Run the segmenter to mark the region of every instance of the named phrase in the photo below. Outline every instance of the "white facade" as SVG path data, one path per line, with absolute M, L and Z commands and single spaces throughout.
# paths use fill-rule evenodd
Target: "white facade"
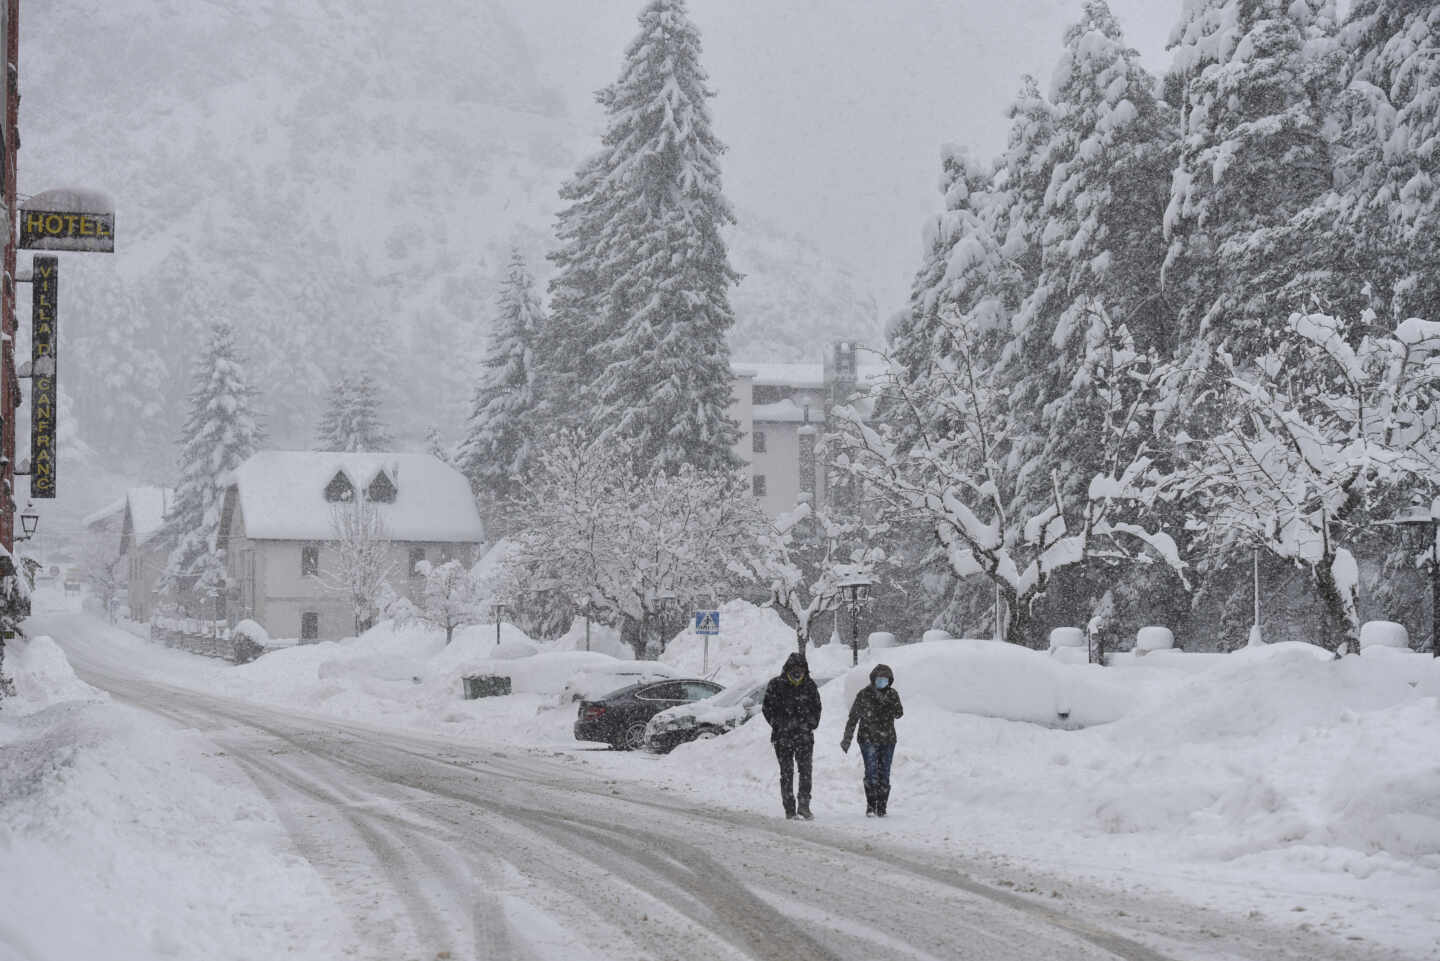
M 858 383 L 878 375 L 876 367 L 860 368 L 856 360 L 859 348 L 849 341 L 829 345 L 822 363 L 806 364 L 733 363 L 734 391 L 730 414 L 740 423 L 742 437 L 736 453 L 747 463 L 752 479 L 752 489 L 766 512 L 773 517 L 790 510 L 803 501 L 821 509 L 827 505 L 831 478 L 821 447 L 827 419 L 834 406 L 848 401 Z
M 247 618 L 258 621 L 274 638 L 296 637 L 306 641 L 331 640 L 353 635 L 355 626 L 349 598 L 335 588 L 336 541 L 335 510 L 362 497 L 378 514 L 390 547 L 390 585 L 399 593 L 409 593 L 418 585 L 413 567 L 421 560 L 439 563 L 453 559 L 472 565 L 485 534 L 469 485 L 459 472 L 427 454 L 287 452 L 259 452 L 235 470 L 224 500 L 219 537 L 233 590 L 227 604 L 227 618 L 232 624 Z

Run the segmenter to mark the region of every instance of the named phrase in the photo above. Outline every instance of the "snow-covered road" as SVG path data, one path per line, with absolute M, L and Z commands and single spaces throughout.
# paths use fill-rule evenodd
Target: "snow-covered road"
M 327 883 L 352 929 L 339 939 L 347 957 L 366 959 L 738 959 L 1075 959 L 1288 959 L 1385 957 L 1297 932 L 1220 922 L 1201 908 L 1157 900 L 1115 903 L 1115 896 L 1077 881 L 1053 878 L 910 847 L 885 846 L 818 823 L 795 823 L 678 800 L 652 787 L 595 773 L 565 756 L 356 724 L 222 698 L 137 676 L 101 645 L 88 642 L 84 616 L 55 614 L 34 625 L 57 638 L 84 681 L 202 735 L 249 778 L 273 807 L 299 853 Z

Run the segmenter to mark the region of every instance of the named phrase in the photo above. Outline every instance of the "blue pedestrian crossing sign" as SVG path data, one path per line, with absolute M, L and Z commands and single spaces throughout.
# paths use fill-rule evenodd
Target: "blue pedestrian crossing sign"
M 720 612 L 716 610 L 696 611 L 694 615 L 696 633 L 702 635 L 717 635 L 720 631 Z

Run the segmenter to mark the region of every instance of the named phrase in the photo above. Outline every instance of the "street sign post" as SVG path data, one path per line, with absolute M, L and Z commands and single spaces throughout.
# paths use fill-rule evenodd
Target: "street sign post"
M 695 632 L 703 638 L 702 666 L 702 674 L 708 674 L 708 652 L 709 636 L 718 635 L 720 622 L 718 609 L 694 612 Z

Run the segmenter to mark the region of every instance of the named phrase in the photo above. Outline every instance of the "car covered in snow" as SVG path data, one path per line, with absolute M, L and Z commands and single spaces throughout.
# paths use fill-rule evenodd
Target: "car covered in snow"
M 635 683 L 610 692 L 599 698 L 580 701 L 573 732 L 576 740 L 608 743 L 618 750 L 638 750 L 645 746 L 646 725 L 655 714 L 666 709 L 708 698 L 720 692 L 722 688 L 717 682 L 696 678 L 681 678 Z
M 645 731 L 645 749 L 655 753 L 666 753 L 682 743 L 716 737 L 740 726 L 761 712 L 765 691 L 769 680 L 768 676 L 746 678 L 713 696 L 697 702 L 666 709 L 652 717 Z M 823 685 L 833 677 L 815 677 L 816 685 Z

